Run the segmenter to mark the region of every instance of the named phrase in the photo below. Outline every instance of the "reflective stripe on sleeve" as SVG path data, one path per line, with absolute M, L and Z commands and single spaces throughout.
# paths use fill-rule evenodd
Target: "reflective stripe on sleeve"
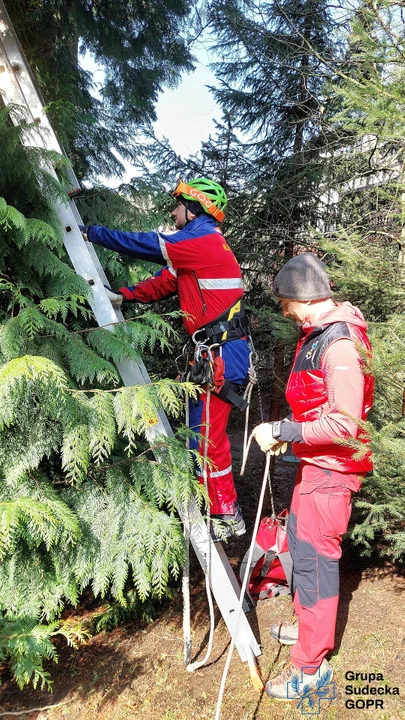
M 214 279 L 199 279 L 198 282 L 200 289 L 207 290 L 218 290 L 222 289 L 226 290 L 233 289 L 243 289 L 243 282 L 242 278 L 218 278 Z
M 221 477 L 226 475 L 232 471 L 232 464 L 225 469 L 221 471 L 213 472 L 208 471 L 209 476 L 212 478 Z M 203 475 L 201 471 L 197 470 L 195 474 L 199 477 L 203 477 Z
M 173 276 L 177 277 L 177 272 L 172 266 L 168 266 L 168 270 Z
M 164 258 L 169 266 L 172 264 L 169 257 L 166 249 L 166 245 L 165 241 L 162 236 L 158 234 L 158 238 L 159 242 L 160 250 Z

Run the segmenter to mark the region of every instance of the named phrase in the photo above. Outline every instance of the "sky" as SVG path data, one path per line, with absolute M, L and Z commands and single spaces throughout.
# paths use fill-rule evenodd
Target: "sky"
M 214 119 L 221 120 L 221 112 L 207 86 L 218 84 L 214 75 L 208 68 L 210 58 L 206 48 L 202 44 L 194 52 L 196 59 L 196 67 L 194 72 L 183 75 L 177 89 L 165 89 L 161 94 L 156 106 L 157 121 L 153 124 L 155 132 L 158 138 L 168 138 L 174 151 L 183 157 L 197 152 L 202 142 L 208 140 L 210 133 L 214 132 Z M 90 55 L 86 54 L 82 59 L 82 64 L 85 69 L 92 72 L 95 83 L 101 82 L 103 71 L 94 61 Z M 135 173 L 130 164 L 124 161 L 126 172 L 120 182 L 128 182 Z M 105 185 L 116 186 L 117 182 L 116 178 L 99 178 Z
M 198 151 L 202 141 L 208 140 L 210 133 L 214 132 L 214 118 L 220 120 L 221 112 L 207 86 L 217 84 L 215 77 L 208 67 L 209 57 L 205 49 L 201 48 L 196 54 L 198 61 L 194 72 L 183 76 L 179 87 L 173 90 L 165 90 L 158 101 L 156 109 L 158 119 L 154 124 L 155 133 L 160 137 L 164 136 L 169 139 L 174 150 L 184 156 Z

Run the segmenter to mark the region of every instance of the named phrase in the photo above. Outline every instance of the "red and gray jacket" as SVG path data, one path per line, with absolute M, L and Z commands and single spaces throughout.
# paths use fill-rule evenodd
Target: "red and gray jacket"
M 322 324 L 317 327 L 304 325 L 303 334 L 297 345 L 296 354 L 286 390 L 286 398 L 292 410 L 292 422 L 301 424 L 302 442 L 293 442 L 293 453 L 302 460 L 326 469 L 355 474 L 365 474 L 373 468 L 369 452 L 361 459 L 354 459 L 355 450 L 335 441 L 356 436 L 365 443 L 369 440 L 352 418 L 366 420 L 373 401 L 374 380 L 372 376 L 364 372 L 364 361 L 356 348 L 362 347 L 367 355 L 371 355 L 371 346 L 366 333 L 367 325 L 360 311 L 347 302 L 337 305 L 321 317 Z

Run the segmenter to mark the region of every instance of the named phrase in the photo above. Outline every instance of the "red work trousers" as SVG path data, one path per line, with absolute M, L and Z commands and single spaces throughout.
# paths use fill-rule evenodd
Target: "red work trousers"
M 291 659 L 297 668 L 318 668 L 325 656 L 334 646 L 335 632 L 339 592 L 339 560 L 341 556 L 341 545 L 342 535 L 346 532 L 351 512 L 351 491 L 360 489 L 361 481 L 359 476 L 327 470 L 301 462 L 293 495 L 288 528 L 288 541 L 293 563 L 293 592 L 295 612 L 298 619 L 298 641 L 291 651 Z
M 210 464 L 208 468 L 208 491 L 210 502 L 210 509 L 212 514 L 232 514 L 237 497 L 232 470 L 232 461 L 230 443 L 226 430 L 232 405 L 219 398 L 215 393 L 210 392 L 209 412 L 207 417 L 207 393 L 203 392 L 197 405 L 190 401 L 189 412 L 189 426 L 194 432 L 201 433 L 200 441 L 190 442 L 190 446 L 198 450 L 201 456 L 204 457 L 204 438 L 208 430 L 207 456 Z M 202 469 L 197 467 L 196 473 L 202 483 Z

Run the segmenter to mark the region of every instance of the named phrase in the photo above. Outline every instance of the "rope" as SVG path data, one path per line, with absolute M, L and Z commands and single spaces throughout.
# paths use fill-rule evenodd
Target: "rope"
M 251 565 L 262 509 L 267 482 L 270 481 L 270 453 L 266 453 L 266 461 L 259 500 L 252 537 L 247 562 L 246 569 L 242 584 L 237 611 L 237 617 L 236 626 L 233 633 L 221 681 L 217 702 L 215 720 L 220 720 L 222 701 L 227 677 L 234 648 L 238 628 L 242 612 L 243 602 L 250 574 L 249 569 Z M 249 437 L 248 447 L 250 448 L 253 435 Z
M 250 409 L 250 402 L 253 389 L 254 385 L 257 384 L 257 376 L 255 368 L 253 362 L 253 354 L 251 351 L 249 358 L 249 362 L 248 375 L 249 381 L 245 391 L 243 397 L 248 403 L 245 416 L 244 438 L 243 441 L 243 459 L 242 463 L 245 463 L 245 456 L 247 445 L 248 430 Z
M 257 355 L 254 349 L 253 349 L 249 357 L 249 364 L 248 375 L 249 381 L 243 397 L 248 403 L 246 411 L 243 443 L 242 466 L 240 476 L 243 476 L 250 445 L 247 441 L 248 435 L 249 418 L 251 397 L 253 389 L 256 385 L 258 392 L 259 408 L 260 412 L 261 422 L 263 422 L 263 410 L 259 379 L 257 373 L 255 366 L 255 362 L 257 361 Z
M 184 653 L 184 660 L 186 667 L 188 667 L 191 659 L 192 642 L 191 637 L 191 618 L 190 595 L 190 526 L 188 514 L 187 510 L 187 516 L 184 520 L 185 558 L 182 581 L 183 609 L 183 631 Z
M 190 596 L 190 528 L 189 507 L 187 503 L 184 511 L 183 530 L 185 542 L 185 559 L 182 580 L 183 612 L 183 631 L 184 653 L 184 660 L 186 667 L 189 665 L 191 658 L 192 643 L 191 636 L 191 619 Z M 185 422 L 187 427 L 189 427 L 189 394 L 185 392 Z M 187 437 L 186 444 L 187 449 L 189 449 L 189 437 Z
M 251 434 L 248 441 L 245 455 L 239 476 L 243 477 L 245 470 L 248 456 L 253 438 L 253 432 Z M 269 480 L 268 482 L 272 513 L 272 518 L 276 518 L 275 510 L 275 506 L 272 485 L 271 480 L 269 474 Z M 271 455 L 268 453 L 266 453 L 266 463 L 267 461 L 267 455 Z
M 60 702 L 56 704 L 48 705 L 40 707 L 29 708 L 24 710 L 18 711 L 10 711 L 0 712 L 0 717 L 7 716 L 18 716 L 32 713 L 33 712 L 37 712 L 50 709 L 57 708 L 67 704 L 67 703 L 72 701 L 65 700 Z
M 243 477 L 244 475 L 247 460 L 250 449 L 251 444 L 254 436 L 253 437 L 253 432 L 252 432 L 247 443 L 246 448 L 246 452 L 244 452 L 244 455 L 242 464 L 240 472 L 240 476 Z

